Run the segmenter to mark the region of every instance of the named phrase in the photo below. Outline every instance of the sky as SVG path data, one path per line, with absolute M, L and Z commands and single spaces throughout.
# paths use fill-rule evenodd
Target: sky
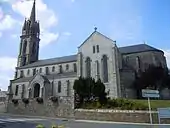
M 36 0 L 36 13 L 37 19 L 40 23 L 41 32 L 40 39 L 41 37 L 40 46 L 40 59 L 69 55 L 77 53 L 77 47 L 94 31 L 94 27 L 97 27 L 97 31 L 98 31 L 112 39 L 116 41 L 118 47 L 122 46 L 138 44 L 145 43 L 149 45 L 153 46 L 164 51 L 167 61 L 168 67 L 170 67 L 170 0 Z M 21 31 L 23 23 L 25 18 L 29 18 L 31 11 L 33 0 L 0 0 L 0 88 L 5 91 L 9 85 L 9 80 L 14 78 L 14 73 L 17 62 L 17 58 L 19 51 L 19 47 Z

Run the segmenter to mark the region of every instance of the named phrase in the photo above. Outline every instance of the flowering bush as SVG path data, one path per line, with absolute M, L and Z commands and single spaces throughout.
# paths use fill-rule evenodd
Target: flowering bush
M 39 104 L 42 104 L 43 102 L 43 98 L 39 97 L 37 97 L 36 100 Z
M 15 105 L 19 104 L 18 103 L 18 99 L 12 99 L 12 101 L 14 104 Z
M 58 97 L 54 96 L 50 97 L 50 100 L 53 102 L 57 102 L 58 101 Z
M 27 98 L 23 98 L 22 101 L 23 103 L 28 104 L 29 104 L 29 99 Z

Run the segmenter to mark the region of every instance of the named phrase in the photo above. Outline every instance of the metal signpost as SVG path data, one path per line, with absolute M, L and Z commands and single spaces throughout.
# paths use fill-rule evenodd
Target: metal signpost
M 159 91 L 157 90 L 143 89 L 142 92 L 142 96 L 146 98 L 148 98 L 148 104 L 150 116 L 150 122 L 152 125 L 152 115 L 151 111 L 150 98 L 159 98 Z
M 158 108 L 157 111 L 158 109 L 158 113 L 159 125 L 161 122 L 161 118 L 165 118 L 164 119 L 170 118 L 170 108 Z

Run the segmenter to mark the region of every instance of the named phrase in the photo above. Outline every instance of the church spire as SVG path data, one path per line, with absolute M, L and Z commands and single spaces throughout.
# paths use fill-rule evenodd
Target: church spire
M 34 1 L 31 13 L 30 17 L 30 21 L 33 22 L 37 21 L 36 20 L 36 11 L 35 4 L 35 0 Z

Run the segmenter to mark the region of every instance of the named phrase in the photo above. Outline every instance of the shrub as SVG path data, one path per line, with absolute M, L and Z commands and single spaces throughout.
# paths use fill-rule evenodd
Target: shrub
M 19 104 L 18 103 L 18 99 L 12 99 L 12 101 L 14 104 L 15 105 Z
M 43 98 L 39 97 L 37 97 L 36 100 L 39 104 L 42 104 L 43 102 Z
M 24 104 L 29 104 L 29 99 L 27 98 L 23 98 L 22 101 Z
M 53 96 L 49 98 L 51 99 L 50 100 L 53 102 L 58 102 L 58 98 L 59 97 Z

